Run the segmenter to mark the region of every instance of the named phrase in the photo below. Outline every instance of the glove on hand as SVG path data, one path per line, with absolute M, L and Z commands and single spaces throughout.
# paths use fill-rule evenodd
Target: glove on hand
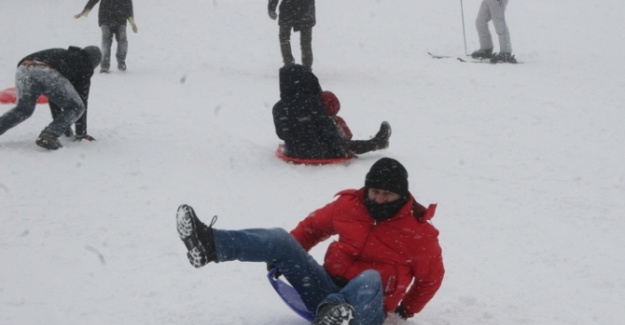
M 406 320 L 410 317 L 407 314 L 407 312 L 404 307 L 403 304 L 401 304 L 396 308 L 395 313 L 404 320 Z
M 278 279 L 282 274 L 277 268 L 276 271 L 273 276 L 276 279 Z M 267 264 L 267 271 L 270 271 L 275 268 L 273 265 Z
M 84 139 L 90 141 L 95 141 L 95 138 L 91 137 L 90 135 L 86 134 L 78 135 L 78 133 L 75 137 L 76 142 L 77 141 L 80 141 Z
M 349 281 L 344 278 L 340 276 L 336 276 L 332 277 L 333 282 L 338 286 L 342 288 L 346 286 L 347 285 Z
M 78 19 L 79 18 L 85 16 L 83 17 L 87 17 L 90 11 L 85 9 L 81 13 L 74 15 L 74 18 Z
M 136 33 L 138 32 L 138 29 L 134 21 L 134 18 L 129 16 L 128 21 L 130 24 L 133 32 Z
M 276 12 L 274 11 L 269 10 L 268 13 L 269 17 L 273 20 L 276 20 L 278 16 Z

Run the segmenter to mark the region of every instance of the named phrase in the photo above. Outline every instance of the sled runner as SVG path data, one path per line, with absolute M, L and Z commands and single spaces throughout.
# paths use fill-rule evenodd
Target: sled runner
M 303 158 L 291 157 L 284 154 L 284 144 L 279 144 L 278 148 L 277 148 L 275 153 L 277 157 L 286 162 L 294 164 L 315 165 L 320 165 L 337 164 L 341 163 L 348 162 L 352 159 L 351 157 L 331 158 L 320 159 L 308 158 Z
M 297 292 L 291 285 L 279 278 L 275 278 L 276 268 L 273 268 L 268 272 L 267 277 L 270 283 L 275 290 L 285 303 L 296 313 L 300 316 L 309 321 L 314 321 L 314 315 L 307 308 L 301 298 Z
M 13 87 L 0 91 L 0 103 L 3 104 L 12 104 L 16 103 L 16 89 Z M 48 103 L 48 99 L 45 95 L 41 95 L 37 100 L 38 105 L 39 104 L 43 104 Z

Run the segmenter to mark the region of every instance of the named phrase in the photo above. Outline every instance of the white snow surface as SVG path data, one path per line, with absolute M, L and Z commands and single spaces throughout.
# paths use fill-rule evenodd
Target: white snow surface
M 182 202 L 192 205 L 203 221 L 219 214 L 218 228 L 283 227 L 290 230 L 311 211 L 326 204 L 341 189 L 361 187 L 370 165 L 383 156 L 395 157 L 409 169 L 410 190 L 422 204 L 440 204 L 433 222 L 439 230 L 447 272 L 441 289 L 421 313 L 406 323 L 415 324 L 619 324 L 625 316 L 625 238 L 625 152 L 625 72 L 623 35 L 625 2 L 618 0 L 592 1 L 538 0 L 510 1 L 507 17 L 518 65 L 475 64 L 429 58 L 427 53 L 465 55 L 460 1 L 368 0 L 317 1 L 317 25 L 313 31 L 314 66 L 323 88 L 335 92 L 343 103 L 341 112 L 357 138 L 366 139 L 375 134 L 381 121 L 388 120 L 394 129 L 388 150 L 366 154 L 347 165 L 314 167 L 289 165 L 274 157 L 277 143 L 270 110 L 279 97 L 278 70 L 281 65 L 276 22 L 267 18 L 267 1 L 135 0 L 134 5 L 138 34 L 129 33 L 128 72 L 118 72 L 114 60 L 110 75 L 94 74 L 89 105 L 89 132 L 97 141 L 74 142 L 62 137 L 63 149 L 47 152 L 34 144 L 36 136 L 51 119 L 47 105 L 39 105 L 32 117 L 0 137 L 0 324 L 307 324 L 285 306 L 267 283 L 265 265 L 239 262 L 212 264 L 198 270 L 190 266 L 175 229 L 175 210 Z M 73 19 L 87 1 L 53 0 L 1 1 L 0 88 L 13 87 L 16 63 L 25 55 L 45 48 L 101 45 L 96 9 L 87 18 Z M 468 52 L 479 47 L 473 23 L 480 0 L 463 1 Z M 298 34 L 293 35 L 293 52 L 299 62 Z M 326 243 L 311 251 L 321 261 Z M 2 114 L 13 105 L 0 105 Z M 386 324 L 403 324 L 394 318 Z

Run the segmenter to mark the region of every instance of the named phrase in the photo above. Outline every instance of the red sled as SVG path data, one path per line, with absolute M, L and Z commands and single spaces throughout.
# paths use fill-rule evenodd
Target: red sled
M 276 156 L 280 159 L 289 163 L 293 164 L 314 165 L 323 165 L 334 164 L 345 163 L 349 162 L 352 158 L 351 157 L 331 158 L 316 159 L 314 158 L 302 158 L 292 157 L 285 155 L 284 150 L 284 144 L 279 144 L 279 145 L 275 152 Z
M 5 104 L 12 104 L 16 103 L 16 91 L 15 87 L 11 87 L 4 90 L 0 91 L 0 103 Z M 39 104 L 43 104 L 48 103 L 48 98 L 44 95 L 40 95 L 36 102 Z

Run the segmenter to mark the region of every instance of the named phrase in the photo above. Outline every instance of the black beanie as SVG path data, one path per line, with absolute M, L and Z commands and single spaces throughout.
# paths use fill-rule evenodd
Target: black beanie
M 83 51 L 88 54 L 87 55 L 94 69 L 100 64 L 102 59 L 102 55 L 100 49 L 96 46 L 88 46 L 84 48 L 83 47 Z
M 373 164 L 366 176 L 365 183 L 365 188 L 374 188 L 386 190 L 395 193 L 404 197 L 408 195 L 408 173 L 404 166 L 395 159 L 387 158 L 382 158 Z

